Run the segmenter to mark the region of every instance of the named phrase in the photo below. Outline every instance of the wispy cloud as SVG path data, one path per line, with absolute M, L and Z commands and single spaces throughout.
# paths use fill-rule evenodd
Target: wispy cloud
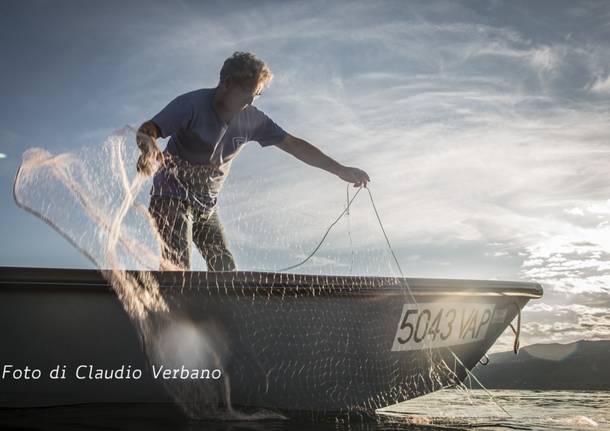
M 1 127 L 22 136 L 33 133 L 24 113 L 46 119 L 36 139 L 56 145 L 81 146 L 128 122 L 134 124 L 149 118 L 178 94 L 201 86 L 215 86 L 220 63 L 235 50 L 252 50 L 268 61 L 276 77 L 258 105 L 291 133 L 307 139 L 343 163 L 365 168 L 372 177 L 371 189 L 386 228 L 407 272 L 419 276 L 465 276 L 538 280 L 544 284 L 547 296 L 523 316 L 534 316 L 539 325 L 524 326 L 523 340 L 541 340 L 546 332 L 554 340 L 603 336 L 605 325 L 594 306 L 608 293 L 610 240 L 609 182 L 610 84 L 610 46 L 607 42 L 609 5 L 583 3 L 554 7 L 526 2 L 491 2 L 479 7 L 468 2 L 403 3 L 313 2 L 267 2 L 214 8 L 186 2 L 171 7 L 158 1 L 142 12 L 127 5 L 120 17 L 100 5 L 95 21 L 70 19 L 62 26 L 36 28 L 51 35 L 47 44 L 58 51 L 43 62 L 54 78 L 45 82 L 43 71 L 30 68 L 25 60 L 15 66 L 26 82 L 37 83 L 24 99 L 15 80 L 6 91 L 15 112 L 6 112 Z M 221 198 L 221 212 L 230 242 L 242 267 L 271 268 L 287 265 L 307 255 L 346 203 L 345 185 L 335 178 L 299 163 L 280 151 L 249 144 L 235 162 Z M 304 271 L 385 274 L 394 270 L 366 194 L 360 194 L 348 219 L 341 221 L 317 256 Z M 566 321 L 565 301 L 580 307 L 582 318 Z M 21 45 L 21 55 L 40 51 L 39 39 Z M 82 58 L 95 51 L 94 65 L 82 65 Z M 77 6 L 61 11 L 66 17 L 79 11 Z M 74 39 L 73 34 L 91 35 Z

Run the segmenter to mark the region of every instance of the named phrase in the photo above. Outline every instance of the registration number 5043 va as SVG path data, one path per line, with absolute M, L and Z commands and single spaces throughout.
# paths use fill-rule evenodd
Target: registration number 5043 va
M 469 343 L 484 339 L 490 324 L 494 310 L 494 304 L 465 302 L 457 303 L 448 303 L 437 302 L 433 303 L 404 304 L 392 347 L 392 351 L 420 350 L 426 348 L 433 348 L 450 346 Z

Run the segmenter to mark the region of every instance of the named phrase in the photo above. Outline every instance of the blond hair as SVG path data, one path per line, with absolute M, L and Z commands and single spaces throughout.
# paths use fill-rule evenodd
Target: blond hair
M 270 69 L 267 64 L 252 53 L 235 51 L 232 56 L 226 59 L 220 71 L 220 81 L 222 82 L 229 78 L 240 85 L 255 87 L 256 91 L 261 91 L 271 80 L 273 76 Z

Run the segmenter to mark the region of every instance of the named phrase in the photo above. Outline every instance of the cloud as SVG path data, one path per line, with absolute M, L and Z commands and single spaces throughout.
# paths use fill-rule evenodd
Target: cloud
M 610 339 L 610 317 L 607 312 L 607 308 L 591 309 L 582 306 L 550 308 L 546 306 L 536 308 L 528 307 L 529 311 L 537 312 L 527 318 L 524 314 L 524 323 L 522 323 L 520 339 L 522 347 L 531 344 L 568 343 L 584 339 L 591 340 L 599 340 Z M 507 351 L 512 349 L 514 334 L 508 329 L 498 340 L 491 350 L 491 352 Z
M 469 250 L 473 260 L 487 256 L 498 258 L 511 257 L 515 277 L 545 281 L 558 290 L 599 291 L 604 280 L 582 277 L 582 272 L 603 269 L 600 256 L 583 257 L 582 235 L 604 248 L 596 239 L 603 224 L 590 209 L 607 200 L 609 189 L 605 174 L 609 154 L 605 149 L 610 124 L 603 114 L 605 105 L 587 96 L 586 83 L 603 64 L 603 44 L 590 41 L 585 49 L 577 39 L 534 42 L 531 34 L 520 31 L 517 26 L 494 26 L 461 11 L 457 13 L 463 21 L 439 20 L 431 10 L 406 7 L 399 21 L 370 19 L 381 12 L 361 5 L 349 11 L 341 7 L 329 10 L 328 19 L 305 20 L 296 30 L 287 26 L 270 26 L 256 35 L 256 42 L 282 41 L 272 58 L 277 68 L 268 101 L 261 99 L 261 106 L 293 133 L 303 136 L 343 162 L 366 167 L 373 179 L 371 186 L 384 223 L 396 248 L 425 244 L 440 249 L 462 243 L 499 243 L 503 246 L 479 246 Z M 227 191 L 235 187 L 225 206 L 227 214 L 265 233 L 260 246 L 300 249 L 303 244 L 314 244 L 326 227 L 341 211 L 344 192 L 334 179 L 269 151 L 257 153 L 253 149 L 237 160 Z M 353 209 L 351 225 L 358 247 L 377 247 L 382 239 L 366 198 Z M 562 237 L 566 251 L 576 247 L 581 255 L 551 256 L 549 262 L 536 256 L 554 237 Z M 261 170 L 267 174 L 255 187 L 243 187 L 244 182 Z M 234 242 L 247 247 L 258 239 L 235 234 Z M 316 208 L 316 218 L 302 218 L 299 212 Z M 338 56 L 337 52 L 353 50 L 357 42 L 357 56 Z M 282 201 L 282 207 L 270 215 L 264 211 Z M 288 46 L 305 54 L 297 56 L 282 50 Z M 332 19 L 342 13 L 349 28 Z M 566 83 L 575 73 L 579 77 L 565 92 Z M 437 264 L 448 262 L 439 250 Z M 305 5 L 296 14 L 310 15 Z M 332 254 L 334 245 L 321 252 Z M 246 197 L 256 195 L 255 203 Z
M 610 94 L 610 75 L 606 75 L 606 76 L 596 78 L 592 86 L 591 87 L 591 91 L 595 93 L 608 94 Z
M 605 330 L 594 306 L 607 307 L 610 250 L 608 162 L 610 55 L 607 39 L 609 9 L 607 5 L 556 8 L 517 2 L 499 2 L 482 6 L 466 2 L 403 3 L 397 2 L 371 3 L 365 2 L 269 2 L 210 8 L 203 4 L 154 2 L 143 11 L 127 5 L 120 15 L 100 4 L 84 15 L 79 8 L 65 6 L 56 17 L 51 7 L 48 19 L 28 22 L 23 12 L 19 22 L 23 31 L 42 36 L 24 39 L 4 83 L 9 97 L 0 127 L 20 137 L 16 148 L 26 147 L 26 135 L 38 144 L 82 146 L 127 123 L 138 123 L 149 118 L 179 93 L 216 84 L 221 62 L 235 50 L 252 50 L 269 62 L 276 77 L 257 105 L 291 133 L 307 139 L 344 164 L 364 168 L 372 177 L 371 189 L 380 217 L 404 268 L 421 276 L 464 276 L 537 280 L 544 284 L 547 295 L 524 315 L 541 320 L 525 327 L 533 340 L 602 336 Z M 235 161 L 221 197 L 221 213 L 229 240 L 239 260 L 254 268 L 284 267 L 307 255 L 346 205 L 346 186 L 337 178 L 305 165 L 274 148 L 261 149 L 251 142 Z M 341 220 L 308 269 L 314 272 L 396 273 L 367 194 L 360 193 L 348 218 Z M 587 317 L 580 321 L 558 306 L 568 301 Z M 27 58 L 36 58 L 44 68 L 32 67 Z M 96 62 L 82 62 L 93 51 Z M 572 319 L 554 324 L 546 318 Z

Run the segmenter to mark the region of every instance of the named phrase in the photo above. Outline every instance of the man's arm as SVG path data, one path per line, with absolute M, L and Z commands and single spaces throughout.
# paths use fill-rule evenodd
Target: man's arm
M 354 184 L 354 187 L 366 186 L 370 179 L 367 173 L 360 169 L 353 167 L 344 166 L 325 154 L 315 146 L 304 140 L 287 134 L 283 141 L 276 146 L 307 164 L 324 170 L 337 176 L 347 182 Z

